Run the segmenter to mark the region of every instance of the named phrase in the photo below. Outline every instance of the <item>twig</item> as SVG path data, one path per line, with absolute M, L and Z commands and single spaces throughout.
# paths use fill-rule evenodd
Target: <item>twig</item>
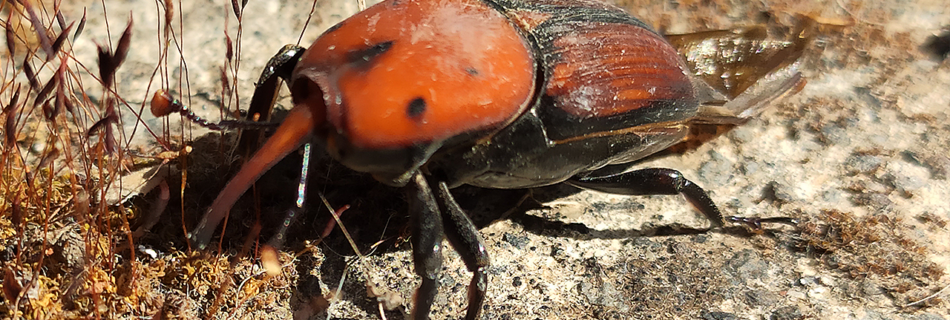
M 923 303 L 936 297 L 940 295 L 944 292 L 948 290 L 949 287 L 950 289 L 950 284 L 946 285 L 948 286 L 945 286 L 940 290 L 935 293 L 932 294 L 919 300 L 912 302 L 903 306 L 905 308 L 914 306 Z

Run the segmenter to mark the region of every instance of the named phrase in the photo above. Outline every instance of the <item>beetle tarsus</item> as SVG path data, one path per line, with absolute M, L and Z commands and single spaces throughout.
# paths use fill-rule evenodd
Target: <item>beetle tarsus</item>
M 628 195 L 672 195 L 681 194 L 698 210 L 711 221 L 714 227 L 722 227 L 725 221 L 719 209 L 704 190 L 696 184 L 685 178 L 679 171 L 665 168 L 649 168 L 639 170 L 603 176 L 595 176 L 575 177 L 567 181 L 568 183 L 581 188 L 615 194 Z
M 789 225 L 797 228 L 800 224 L 800 219 L 788 217 L 774 217 L 770 218 L 750 217 L 730 216 L 726 216 L 725 219 L 730 222 L 745 225 L 751 229 L 756 230 L 762 230 L 762 223 L 776 223 Z

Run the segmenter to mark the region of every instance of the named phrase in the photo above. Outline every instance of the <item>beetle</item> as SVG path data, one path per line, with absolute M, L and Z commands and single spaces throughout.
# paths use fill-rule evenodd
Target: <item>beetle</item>
M 479 232 L 454 199 L 450 190 L 461 185 L 504 189 L 527 188 L 566 183 L 585 189 L 624 195 L 682 195 L 717 228 L 727 221 L 704 190 L 675 170 L 663 168 L 629 169 L 632 163 L 687 139 L 694 124 L 739 124 L 758 112 L 771 100 L 804 84 L 796 65 L 805 41 L 800 38 L 777 42 L 761 68 L 747 68 L 749 80 L 710 64 L 738 61 L 723 54 L 751 55 L 762 50 L 745 48 L 733 40 L 753 37 L 754 29 L 671 39 L 684 53 L 644 23 L 615 6 L 589 0 L 385 0 L 329 28 L 308 49 L 288 45 L 268 64 L 252 99 L 251 108 L 270 108 L 280 79 L 286 79 L 294 106 L 275 132 L 223 189 L 188 238 L 199 248 L 206 248 L 213 231 L 241 195 L 266 171 L 287 154 L 314 140 L 336 160 L 351 169 L 370 174 L 379 182 L 405 190 L 410 204 L 412 253 L 415 271 L 422 279 L 411 314 L 414 319 L 427 319 L 437 290 L 444 238 L 457 250 L 472 275 L 465 319 L 477 319 L 485 300 L 490 258 Z M 729 47 L 736 50 L 712 50 L 713 57 L 702 56 L 710 38 L 714 49 Z M 167 107 L 168 101 L 155 95 L 153 110 Z

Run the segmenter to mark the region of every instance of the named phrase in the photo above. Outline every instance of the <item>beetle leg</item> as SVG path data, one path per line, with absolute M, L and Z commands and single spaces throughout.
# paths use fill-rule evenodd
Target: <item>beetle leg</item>
M 258 81 L 255 85 L 255 89 L 249 105 L 245 119 L 249 121 L 267 121 L 277 98 L 279 90 L 280 80 L 288 81 L 297 63 L 307 48 L 294 45 L 285 45 L 279 52 L 268 61 Z M 236 151 L 243 156 L 249 156 L 260 143 L 260 136 L 254 133 L 259 131 L 255 127 L 246 128 L 241 134 Z
M 438 278 L 442 263 L 442 250 L 441 243 L 444 235 L 443 230 L 443 225 L 437 201 L 424 176 L 420 173 L 416 173 L 412 184 L 408 188 L 411 217 L 411 223 L 413 227 L 411 240 L 415 272 L 422 278 L 422 282 L 415 296 L 415 303 L 412 313 L 412 319 L 427 320 L 435 296 L 438 290 Z
M 578 187 L 614 194 L 631 195 L 669 195 L 682 194 L 693 206 L 707 217 L 715 227 L 723 227 L 724 219 L 718 208 L 701 187 L 684 177 L 679 171 L 665 168 L 648 168 L 639 170 L 604 176 L 590 177 L 574 177 L 565 182 Z
M 724 217 L 727 221 L 736 223 L 743 224 L 754 230 L 762 229 L 761 226 L 762 223 L 779 223 L 788 225 L 794 227 L 798 227 L 802 221 L 800 219 L 788 217 L 775 217 L 771 218 L 749 217 L 729 216 Z
M 476 319 L 482 307 L 486 293 L 488 280 L 486 270 L 490 263 L 489 257 L 483 239 L 473 223 L 456 202 L 445 182 L 439 182 L 436 194 L 442 214 L 446 237 L 461 257 L 470 272 L 473 272 L 473 277 L 469 286 L 468 299 L 468 308 L 465 319 L 470 320 Z

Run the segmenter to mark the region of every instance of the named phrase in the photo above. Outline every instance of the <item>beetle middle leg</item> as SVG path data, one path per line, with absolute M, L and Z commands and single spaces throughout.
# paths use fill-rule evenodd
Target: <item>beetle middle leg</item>
M 487 288 L 488 282 L 486 270 L 490 263 L 490 259 L 482 238 L 475 225 L 454 199 L 446 183 L 440 181 L 435 194 L 438 198 L 444 226 L 444 231 L 449 242 L 459 254 L 469 271 L 474 273 L 469 287 L 468 298 L 468 308 L 465 319 L 471 320 L 477 318 L 483 304 Z

